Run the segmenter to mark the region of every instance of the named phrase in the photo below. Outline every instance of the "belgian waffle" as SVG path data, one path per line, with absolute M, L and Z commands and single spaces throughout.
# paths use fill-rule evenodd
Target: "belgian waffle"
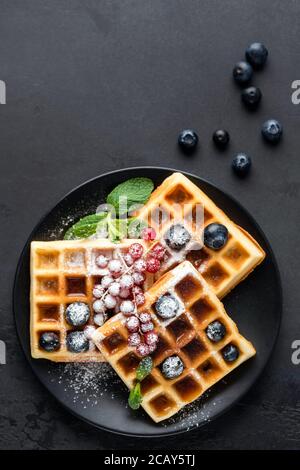
M 152 355 L 154 366 L 149 376 L 142 381 L 141 386 L 143 398 L 142 405 L 145 410 L 156 423 L 172 416 L 187 404 L 198 398 L 209 388 L 242 363 L 255 354 L 255 350 L 252 344 L 239 333 L 236 325 L 225 312 L 223 305 L 198 271 L 194 268 L 190 262 L 185 261 L 167 273 L 146 292 L 146 301 L 141 310 L 150 313 L 159 337 L 158 347 Z M 128 334 L 122 314 L 118 314 L 107 322 L 94 333 L 93 339 L 104 356 L 124 382 L 130 390 L 134 385 L 136 370 L 140 360 L 134 348 L 128 345 Z M 161 319 L 156 312 L 156 302 L 161 295 L 172 295 L 179 303 L 180 307 L 176 317 L 166 321 Z M 166 379 L 161 372 L 161 367 L 164 360 L 173 355 L 179 356 L 184 364 L 184 369 L 181 375 L 175 379 Z M 213 342 L 207 337 L 206 328 L 215 320 L 219 321 L 226 327 L 226 335 L 218 342 Z M 239 355 L 234 362 L 226 362 L 223 357 L 224 348 L 229 345 L 234 345 L 239 350 Z
M 96 240 L 53 241 L 47 242 L 31 242 L 31 319 L 30 323 L 31 339 L 31 352 L 33 358 L 44 358 L 57 362 L 104 361 L 103 356 L 90 340 L 89 351 L 78 353 L 70 352 L 66 346 L 66 337 L 71 331 L 83 329 L 70 326 L 65 319 L 65 311 L 68 305 L 74 302 L 83 302 L 89 305 L 91 314 L 87 324 L 94 326 L 94 316 L 92 307 L 93 299 L 92 291 L 95 285 L 99 283 L 104 275 L 108 274 L 107 269 L 101 269 L 96 265 L 95 260 L 98 255 L 103 254 L 109 259 L 118 258 L 120 253 L 125 253 L 129 246 L 136 240 L 126 240 L 118 244 L 113 243 L 106 239 Z M 60 347 L 57 351 L 49 352 L 42 349 L 38 343 L 43 332 L 55 332 L 59 337 Z M 151 277 L 149 274 L 146 279 L 145 288 L 151 284 Z M 139 244 L 144 242 L 138 239 Z
M 180 173 L 173 173 L 154 191 L 145 206 L 137 213 L 137 217 L 155 228 L 159 241 L 166 247 L 166 255 L 160 272 L 157 277 L 186 259 L 190 261 L 203 276 L 219 298 L 223 297 L 251 272 L 257 265 L 263 261 L 265 254 L 263 250 L 250 234 L 230 220 L 222 210 L 202 191 L 186 177 Z M 222 249 L 218 251 L 213 250 L 203 245 L 203 228 L 212 223 L 219 223 L 225 225 L 229 233 L 228 241 Z M 190 241 L 180 250 L 172 250 L 165 240 L 165 234 L 177 223 L 182 224 L 191 235 Z

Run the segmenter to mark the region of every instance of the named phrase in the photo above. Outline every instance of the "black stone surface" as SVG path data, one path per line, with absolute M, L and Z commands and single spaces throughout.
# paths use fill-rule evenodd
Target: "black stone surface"
M 0 141 L 1 145 L 0 198 L 1 231 L 0 338 L 7 344 L 7 364 L 0 367 L 0 449 L 101 449 L 134 448 L 181 449 L 300 448 L 299 367 L 291 363 L 291 342 L 300 338 L 298 246 L 299 242 L 299 108 L 291 103 L 291 82 L 299 78 L 299 3 L 274 0 L 200 0 L 161 0 L 83 1 L 0 0 L 0 78 L 7 84 L 7 105 L 0 105 Z M 119 437 L 90 428 L 64 411 L 34 378 L 24 358 L 16 337 L 11 304 L 12 283 L 19 254 L 32 228 L 43 214 L 65 193 L 86 179 L 113 169 L 146 164 L 173 167 L 201 175 L 232 194 L 253 214 L 271 242 L 281 270 L 284 295 L 284 310 L 282 327 L 276 350 L 263 376 L 241 402 L 221 418 L 203 428 L 181 436 L 150 441 Z M 245 46 L 256 40 L 264 41 L 270 52 L 267 68 L 255 74 L 254 81 L 263 91 L 261 108 L 253 114 L 242 106 L 239 90 L 232 81 L 231 71 L 235 62 L 243 58 Z M 284 138 L 278 147 L 270 147 L 261 140 L 260 124 L 271 116 L 280 119 L 284 127 Z M 184 156 L 177 147 L 177 132 L 186 127 L 196 128 L 200 138 L 198 150 L 191 156 Z M 252 173 L 245 181 L 238 180 L 231 172 L 230 165 L 234 152 L 249 152 L 253 161 Z M 213 130 L 224 127 L 230 132 L 231 142 L 225 153 L 217 151 L 210 140 Z

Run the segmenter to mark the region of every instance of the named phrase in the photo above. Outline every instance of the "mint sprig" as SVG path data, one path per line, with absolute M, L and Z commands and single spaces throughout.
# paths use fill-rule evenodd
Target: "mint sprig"
M 82 239 L 90 237 L 99 233 L 105 233 L 111 241 L 118 242 L 124 238 L 128 234 L 132 238 L 139 238 L 142 229 L 147 224 L 133 217 L 126 217 L 126 213 L 133 210 L 136 206 L 145 204 L 149 198 L 154 187 L 153 182 L 148 178 L 132 178 L 116 186 L 106 198 L 106 203 L 111 205 L 114 209 L 119 218 L 115 217 L 112 212 L 102 212 L 98 214 L 93 214 L 85 216 L 68 229 L 64 236 L 64 240 Z
M 142 402 L 141 382 L 150 374 L 153 368 L 153 361 L 151 357 L 147 356 L 141 360 L 137 368 L 136 373 L 136 384 L 130 392 L 128 400 L 129 407 L 136 411 L 140 406 Z

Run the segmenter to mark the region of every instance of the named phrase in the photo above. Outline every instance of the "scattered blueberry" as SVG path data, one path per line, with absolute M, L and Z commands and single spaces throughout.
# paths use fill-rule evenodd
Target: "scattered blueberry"
M 230 140 L 230 136 L 228 132 L 226 130 L 222 129 L 217 129 L 213 134 L 212 139 L 213 137 L 213 142 L 215 143 L 217 147 L 224 149 L 228 144 Z
M 257 87 L 253 86 L 245 88 L 242 92 L 241 97 L 243 102 L 248 108 L 255 109 L 259 104 L 261 100 L 262 96 L 261 90 Z
M 248 83 L 251 79 L 253 74 L 253 70 L 251 65 L 248 63 L 244 61 L 240 61 L 234 66 L 233 71 L 233 76 L 235 81 L 240 84 L 244 84 Z
M 89 349 L 89 341 L 84 332 L 82 331 L 74 331 L 69 333 L 68 333 L 66 341 L 68 351 L 75 353 L 79 353 L 88 351 Z
M 178 251 L 184 248 L 190 240 L 191 239 L 191 235 L 190 234 L 182 224 L 176 224 L 171 226 L 165 235 L 165 240 L 169 247 L 173 249 Z
M 252 164 L 251 159 L 248 155 L 243 153 L 238 153 L 232 162 L 232 168 L 235 173 L 239 176 L 242 177 L 246 176 L 250 170 Z
M 185 130 L 184 130 L 179 134 L 178 139 L 178 143 L 181 148 L 186 151 L 189 152 L 193 151 L 196 147 L 198 143 L 198 137 L 197 133 L 193 130 L 189 129 Z
M 204 242 L 205 246 L 214 250 L 218 250 L 222 248 L 226 243 L 228 239 L 228 232 L 227 228 L 223 225 L 218 223 L 212 223 L 208 225 L 207 225 L 204 230 Z
M 213 342 L 217 342 L 221 341 L 224 337 L 226 333 L 226 329 L 224 325 L 219 321 L 213 321 L 213 322 L 209 324 L 206 330 L 207 337 Z
M 155 304 L 155 308 L 156 312 L 161 318 L 165 319 L 169 319 L 175 317 L 179 309 L 179 304 L 176 298 L 171 295 L 163 295 L 158 298 L 158 299 Z
M 274 119 L 271 119 L 264 122 L 262 128 L 262 135 L 268 142 L 276 144 L 281 138 L 283 130 L 283 128 L 280 122 Z
M 232 362 L 236 360 L 239 356 L 239 351 L 237 347 L 231 343 L 230 343 L 222 349 L 222 355 L 225 361 L 228 362 Z
M 52 352 L 58 350 L 60 346 L 59 336 L 56 333 L 52 332 L 45 332 L 40 336 L 39 343 L 40 347 L 46 351 L 48 352 Z
M 268 56 L 268 52 L 267 48 L 261 43 L 257 42 L 252 44 L 246 49 L 245 57 L 246 55 L 246 60 L 255 68 L 262 68 L 265 64 Z
M 162 363 L 161 370 L 165 378 L 169 379 L 173 379 L 179 377 L 182 373 L 184 369 L 184 365 L 182 361 L 179 356 L 175 355 L 176 356 L 171 356 L 169 357 Z
M 86 324 L 89 319 L 90 315 L 90 311 L 89 307 L 86 303 L 80 302 L 75 302 L 67 306 L 65 313 L 65 316 L 66 320 L 70 325 L 75 326 L 81 326 L 85 324 Z

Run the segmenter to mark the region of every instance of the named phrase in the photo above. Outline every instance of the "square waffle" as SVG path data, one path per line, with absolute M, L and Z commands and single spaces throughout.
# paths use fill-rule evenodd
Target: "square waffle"
M 89 350 L 81 353 L 70 352 L 66 346 L 66 338 L 68 333 L 75 330 L 80 330 L 84 328 L 70 326 L 66 321 L 64 313 L 68 305 L 74 302 L 83 302 L 89 305 L 91 315 L 87 324 L 94 326 L 92 304 L 94 299 L 92 292 L 95 284 L 99 283 L 104 275 L 108 274 L 108 270 L 99 268 L 95 262 L 96 257 L 101 254 L 105 255 L 108 259 L 117 258 L 120 253 L 125 253 L 129 246 L 136 240 L 125 240 L 117 245 L 105 239 L 100 240 L 80 240 L 68 241 L 32 242 L 31 247 L 31 319 L 30 323 L 31 339 L 31 352 L 33 358 L 44 358 L 56 362 L 104 361 L 101 354 L 91 341 Z M 59 335 L 60 345 L 58 350 L 50 352 L 43 350 L 39 345 L 40 335 L 45 332 L 53 332 Z M 146 278 L 145 289 L 151 284 L 151 274 Z M 140 239 L 138 243 L 144 243 Z
M 224 307 L 205 280 L 189 261 L 185 261 L 167 273 L 146 292 L 146 301 L 140 311 L 150 313 L 159 339 L 157 348 L 152 355 L 154 366 L 150 375 L 141 382 L 141 387 L 143 398 L 142 405 L 145 410 L 155 422 L 165 420 L 173 415 L 186 405 L 198 398 L 209 388 L 256 353 L 252 344 L 239 333 L 236 325 L 225 312 Z M 135 349 L 128 344 L 128 332 L 125 325 L 125 317 L 119 313 L 107 322 L 94 333 L 93 339 L 104 356 L 128 387 L 132 389 L 135 383 L 136 369 L 140 360 Z M 165 321 L 156 313 L 156 302 L 163 295 L 172 295 L 178 302 L 179 306 L 176 317 Z M 185 366 L 181 375 L 174 379 L 166 379 L 163 375 L 161 369 L 164 359 L 174 355 L 179 356 Z M 219 342 L 211 342 L 206 333 L 206 328 L 215 320 L 220 321 L 226 328 L 226 335 Z M 229 345 L 234 345 L 238 350 L 240 355 L 232 362 L 228 362 L 223 358 L 224 348 Z
M 250 234 L 230 220 L 226 214 L 202 191 L 186 177 L 180 173 L 173 173 L 170 177 L 166 178 L 163 182 L 152 194 L 149 200 L 141 210 L 137 213 L 137 217 L 145 222 L 156 230 L 158 240 L 166 249 L 166 255 L 160 272 L 157 277 L 187 258 L 203 276 L 219 298 L 223 297 L 251 272 L 255 267 L 263 261 L 265 254 L 263 250 Z M 212 223 L 219 223 L 224 225 L 229 233 L 228 241 L 222 249 L 215 251 L 203 245 L 203 228 Z M 187 244 L 179 250 L 171 249 L 165 241 L 166 235 L 172 226 L 181 223 L 191 236 Z

